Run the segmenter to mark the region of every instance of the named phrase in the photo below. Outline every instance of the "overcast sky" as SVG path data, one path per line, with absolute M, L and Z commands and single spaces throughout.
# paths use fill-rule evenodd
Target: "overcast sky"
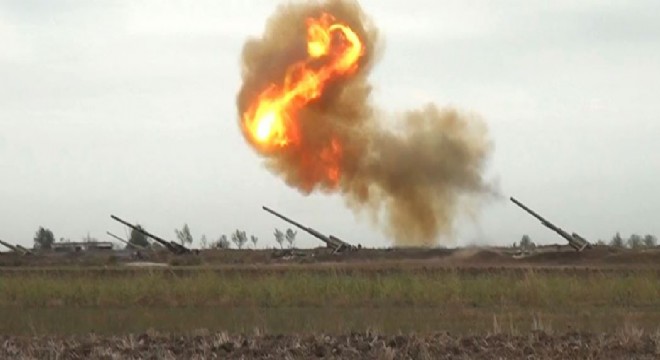
M 260 237 L 260 246 L 274 246 L 273 229 L 286 225 L 260 209 L 266 204 L 319 230 L 367 246 L 388 246 L 392 242 L 365 218 L 355 216 L 339 196 L 321 194 L 304 197 L 264 168 L 261 160 L 244 141 L 239 131 L 235 98 L 240 85 L 239 60 L 244 40 L 261 34 L 265 22 L 280 1 L 174 1 L 0 0 L 0 239 L 29 246 L 39 225 L 50 228 L 56 236 L 78 240 L 87 234 L 107 241 L 106 230 L 125 235 L 123 227 L 109 218 L 110 213 L 141 224 L 154 233 L 173 240 L 175 227 L 188 223 L 196 240 L 204 233 L 211 240 L 238 228 Z M 486 123 L 495 146 L 486 175 L 498 184 L 504 198 L 484 207 L 477 218 L 460 220 L 455 238 L 443 240 L 445 245 L 510 244 L 528 233 L 538 244 L 563 241 L 506 199 L 512 195 L 566 230 L 575 231 L 593 241 L 610 238 L 616 232 L 660 235 L 660 117 L 660 4 L 657 0 L 605 1 L 416 1 L 372 0 L 360 2 L 382 32 L 386 48 L 372 75 L 376 103 L 386 111 L 397 112 L 417 108 L 429 102 L 478 113 Z M 317 240 L 300 234 L 298 244 L 304 247 L 319 245 Z

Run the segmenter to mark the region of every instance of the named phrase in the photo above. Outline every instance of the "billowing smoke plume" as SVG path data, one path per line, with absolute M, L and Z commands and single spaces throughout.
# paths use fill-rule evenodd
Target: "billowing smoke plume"
M 378 110 L 370 102 L 371 87 L 367 77 L 377 55 L 378 32 L 355 1 L 337 1 L 282 5 L 268 22 L 263 37 L 249 40 L 244 46 L 242 58 L 242 72 L 243 84 L 237 99 L 240 124 L 247 141 L 266 158 L 266 166 L 285 180 L 287 184 L 306 194 L 316 191 L 338 192 L 344 195 L 350 207 L 357 211 L 366 210 L 381 222 L 386 233 L 394 238 L 397 245 L 433 245 L 440 235 L 451 234 L 454 221 L 461 210 L 461 199 L 467 196 L 486 194 L 491 190 L 481 175 L 491 148 L 484 124 L 477 119 L 450 109 L 444 110 L 432 105 L 401 115 L 398 129 L 386 129 Z M 282 140 L 275 146 L 265 146 L 255 139 L 264 136 L 255 134 L 263 130 L 246 126 L 246 115 L 264 92 L 275 84 L 289 83 L 301 76 L 300 63 L 312 69 L 322 66 L 328 58 L 308 59 L 308 19 L 321 17 L 324 12 L 353 30 L 362 42 L 363 49 L 355 71 L 334 76 L 322 90 L 322 94 L 296 107 L 293 115 L 284 122 L 288 128 L 286 141 Z

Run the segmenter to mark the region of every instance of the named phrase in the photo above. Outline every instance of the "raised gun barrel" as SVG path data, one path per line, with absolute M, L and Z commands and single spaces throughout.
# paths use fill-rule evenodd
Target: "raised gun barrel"
M 1 240 L 0 239 L 0 244 L 1 244 L 13 251 L 18 253 L 20 252 L 18 248 L 12 245 Z
M 341 251 L 349 249 L 350 250 L 355 249 L 355 247 L 347 243 L 342 240 L 331 235 L 327 236 L 310 227 L 307 227 L 265 206 L 262 206 L 262 209 L 299 228 L 303 230 L 313 236 L 319 239 L 325 243 L 327 247 L 333 249 L 333 253 L 341 252 Z
M 33 255 L 34 253 L 30 250 L 18 244 L 16 244 L 15 247 L 19 249 L 25 255 Z
M 0 240 L 0 244 L 3 245 L 11 250 L 16 253 L 24 255 L 29 255 L 33 253 L 29 250 L 19 245 L 13 245 L 4 241 Z
M 564 230 L 558 227 L 541 216 L 514 198 L 510 196 L 510 200 L 527 212 L 536 218 L 545 226 L 549 228 L 557 233 L 561 236 L 568 241 L 569 245 L 577 251 L 581 251 L 587 248 L 591 248 L 591 244 L 585 239 L 576 233 L 570 234 Z
M 131 241 L 126 241 L 126 240 L 108 231 L 106 233 L 110 236 L 123 243 L 138 250 L 148 250 L 144 247 L 130 242 Z
M 152 234 L 141 228 L 133 225 L 117 217 L 118 216 L 111 215 L 112 219 L 121 223 L 127 226 L 132 229 L 137 231 L 154 240 L 164 246 L 170 251 L 178 255 L 184 254 L 191 253 L 191 250 L 179 244 L 172 241 L 167 241 L 157 236 Z

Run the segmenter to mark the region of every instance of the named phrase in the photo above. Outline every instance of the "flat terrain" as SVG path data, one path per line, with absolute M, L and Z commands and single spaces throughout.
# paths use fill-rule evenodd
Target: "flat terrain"
M 426 336 L 412 335 L 384 335 L 368 332 L 337 336 L 320 335 L 298 336 L 275 336 L 271 335 L 231 336 L 224 333 L 209 334 L 201 332 L 193 335 L 174 335 L 144 334 L 103 338 L 93 335 L 74 337 L 0 337 L 0 357 L 13 359 L 30 358 L 107 359 L 117 358 L 128 359 L 295 359 L 303 358 L 352 359 L 507 359 L 515 358 L 536 359 L 657 359 L 660 354 L 660 334 L 647 334 L 631 332 L 608 335 L 598 335 L 574 332 L 562 335 L 554 335 L 538 331 L 523 335 L 494 334 L 479 336 L 455 336 L 445 333 L 438 333 Z
M 205 251 L 197 255 L 175 256 L 165 253 L 147 254 L 136 260 L 131 253 L 55 254 L 28 256 L 2 255 L 0 263 L 0 334 L 14 334 L 1 340 L 0 357 L 53 357 L 59 353 L 68 358 L 126 358 L 263 357 L 269 354 L 276 358 L 320 356 L 342 358 L 446 358 L 450 353 L 452 358 L 518 358 L 533 355 L 539 358 L 657 358 L 660 323 L 660 250 L 635 251 L 602 247 L 581 253 L 553 248 L 522 256 L 505 249 L 364 250 L 338 255 L 319 249 L 303 251 L 243 250 Z
M 307 269 L 337 267 L 348 269 L 357 268 L 422 268 L 426 267 L 447 268 L 499 268 L 503 267 L 544 268 L 627 268 L 631 269 L 646 268 L 660 268 L 660 248 L 634 250 L 597 246 L 579 253 L 566 246 L 547 246 L 529 254 L 517 254 L 514 250 L 506 248 L 411 249 L 362 249 L 358 251 L 332 255 L 326 248 L 299 250 L 262 249 L 258 250 L 205 250 L 196 255 L 176 256 L 164 251 L 142 251 L 140 260 L 135 258 L 136 252 L 127 250 L 111 252 L 103 251 L 92 253 L 45 253 L 34 256 L 22 256 L 9 253 L 0 253 L 0 271 L 19 269 L 45 269 L 79 267 L 128 268 L 151 267 L 158 264 L 175 267 L 236 268 L 243 270 L 257 267 L 268 266 L 272 269 L 296 267 Z

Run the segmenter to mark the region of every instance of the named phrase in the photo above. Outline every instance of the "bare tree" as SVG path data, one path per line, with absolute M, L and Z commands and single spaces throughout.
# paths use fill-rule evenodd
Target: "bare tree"
M 284 237 L 284 233 L 280 230 L 279 229 L 275 229 L 274 235 L 277 243 L 279 244 L 281 249 L 283 248 Z
M 193 240 L 193 238 L 190 232 L 190 230 L 187 224 L 184 224 L 183 228 L 181 230 L 175 229 L 175 233 L 181 244 L 181 245 L 192 244 Z
M 632 234 L 627 241 L 627 245 L 632 249 L 637 249 L 641 248 L 643 243 L 643 237 L 637 234 Z
M 242 249 L 244 245 L 248 240 L 247 236 L 245 231 L 241 231 L 237 229 L 232 235 L 232 242 L 236 245 L 238 249 Z
M 253 248 L 257 249 L 256 248 L 258 240 L 258 237 L 254 236 L 255 235 L 251 235 L 250 239 L 253 245 Z
M 643 242 L 644 242 L 644 246 L 650 248 L 657 246 L 657 238 L 654 236 L 649 234 L 645 236 Z
M 204 233 L 200 239 L 200 246 L 203 250 L 204 249 L 208 248 L 208 241 Z
M 285 237 L 287 242 L 289 243 L 289 248 L 293 248 L 295 244 L 295 238 L 297 234 L 297 231 L 294 231 L 290 228 L 289 227 L 286 231 Z

